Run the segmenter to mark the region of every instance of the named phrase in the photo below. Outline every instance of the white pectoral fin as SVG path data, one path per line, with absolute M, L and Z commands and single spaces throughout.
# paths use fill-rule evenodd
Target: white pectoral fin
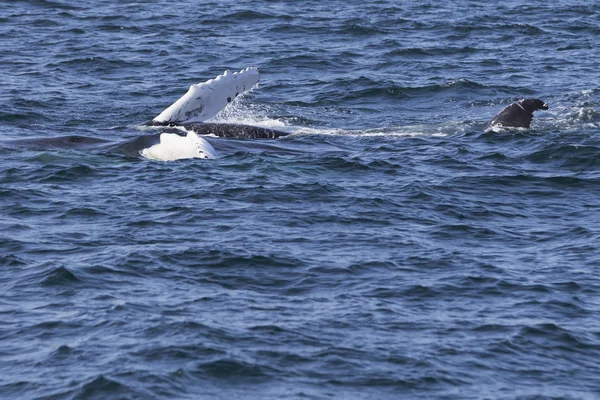
M 190 131 L 184 136 L 172 133 L 161 133 L 159 143 L 143 150 L 139 154 L 149 159 L 161 161 L 168 161 L 191 158 L 214 159 L 218 157 L 216 152 L 210 143 L 198 135 L 194 132 Z
M 154 121 L 164 123 L 185 123 L 202 122 L 213 117 L 223 109 L 239 95 L 255 86 L 259 80 L 259 72 L 257 68 L 253 67 L 249 67 L 234 73 L 227 71 L 215 78 L 202 83 L 192 85 L 186 94 L 166 109 L 154 119 Z

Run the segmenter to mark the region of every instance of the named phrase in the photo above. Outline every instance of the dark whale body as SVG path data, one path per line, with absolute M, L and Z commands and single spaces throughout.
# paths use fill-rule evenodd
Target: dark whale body
M 160 143 L 160 134 L 152 134 L 150 135 L 145 135 L 123 142 L 116 142 L 111 140 L 75 135 L 47 138 L 31 138 L 3 141 L 2 144 L 10 146 L 30 148 L 31 149 L 46 149 L 50 148 L 57 149 L 84 150 L 93 150 L 102 153 L 113 153 L 131 157 L 136 157 L 140 156 L 140 152 L 144 149 Z
M 548 105 L 540 99 L 523 99 L 509 105 L 499 112 L 487 125 L 485 130 L 487 131 L 495 126 L 529 128 L 533 116 L 533 112 L 537 110 L 548 110 Z
M 194 131 L 197 135 L 206 136 L 212 135 L 217 137 L 233 139 L 274 139 L 288 135 L 290 133 L 272 129 L 242 124 L 220 123 L 203 123 L 165 124 L 152 121 L 144 125 L 163 127 L 157 133 L 142 135 L 128 140 L 120 141 L 75 135 L 47 138 L 31 138 L 2 141 L 3 145 L 18 147 L 46 149 L 51 148 L 57 149 L 88 150 L 109 154 L 116 154 L 128 157 L 140 157 L 143 150 L 150 148 L 161 143 L 161 134 L 168 133 L 184 137 L 188 134 L 179 127 L 183 127 L 188 131 Z
M 50 138 L 33 138 L 4 141 L 1 143 L 15 146 L 33 148 L 48 148 L 92 150 L 104 153 L 112 153 L 132 157 L 139 157 L 143 151 L 161 143 L 161 134 L 166 133 L 175 134 L 182 137 L 186 136 L 188 131 L 192 131 L 201 136 L 211 136 L 233 139 L 275 139 L 289 135 L 290 133 L 274 129 L 242 124 L 197 122 L 187 123 L 159 122 L 152 120 L 142 125 L 149 126 L 156 126 L 160 132 L 140 136 L 124 141 L 119 142 L 112 140 L 75 135 Z M 496 126 L 529 128 L 533 117 L 533 112 L 537 110 L 548 110 L 548 105 L 540 99 L 524 99 L 513 103 L 501 110 L 486 126 L 486 131 Z M 185 127 L 185 131 L 180 129 Z
M 139 157 L 141 151 L 161 143 L 161 134 L 166 133 L 176 134 L 185 138 L 186 133 L 175 126 L 182 126 L 187 130 L 191 130 L 200 135 L 212 135 L 223 138 L 246 139 L 275 139 L 289 134 L 289 133 L 272 129 L 241 124 L 219 123 L 160 124 L 153 121 L 146 124 L 153 126 L 165 126 L 159 133 L 143 135 L 129 140 L 118 142 L 112 140 L 74 135 L 49 138 L 32 138 L 3 141 L 4 144 L 20 147 L 35 148 L 49 148 L 83 150 L 92 150 L 104 153 L 112 153 L 132 157 Z
M 146 125 L 155 126 L 166 126 L 171 127 L 178 126 L 182 126 L 187 130 L 191 130 L 200 135 L 212 135 L 224 138 L 247 139 L 275 139 L 280 137 L 289 135 L 289 133 L 273 129 L 241 124 L 223 123 L 184 123 L 180 124 L 176 123 L 161 123 L 154 121 L 150 121 Z

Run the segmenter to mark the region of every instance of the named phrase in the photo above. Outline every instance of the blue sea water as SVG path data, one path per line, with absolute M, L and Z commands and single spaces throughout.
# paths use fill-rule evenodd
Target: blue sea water
M 104 1 L 26 0 L 1 2 L 0 11 L 0 399 L 600 399 L 600 107 L 600 5 L 594 1 L 338 1 Z M 78 136 L 118 139 L 142 135 L 140 123 L 154 117 L 186 91 L 188 86 L 246 66 L 259 67 L 262 83 L 214 120 L 255 124 L 293 132 L 289 137 L 271 141 L 210 138 L 221 158 L 162 162 L 75 149 L 19 148 L 5 144 L 12 139 Z M 484 125 L 503 107 L 524 96 L 544 99 L 551 109 L 537 112 L 530 130 L 483 133 Z

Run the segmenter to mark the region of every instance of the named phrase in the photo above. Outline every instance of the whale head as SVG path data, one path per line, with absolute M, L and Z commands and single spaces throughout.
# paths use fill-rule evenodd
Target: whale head
M 530 112 L 532 112 L 536 110 L 548 110 L 548 104 L 543 101 L 539 99 L 524 99 L 519 101 L 519 104 L 526 110 Z

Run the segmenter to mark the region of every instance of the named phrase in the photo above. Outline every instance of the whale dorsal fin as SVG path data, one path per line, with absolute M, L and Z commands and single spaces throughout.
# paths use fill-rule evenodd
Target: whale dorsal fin
M 239 95 L 255 86 L 259 80 L 259 72 L 257 68 L 253 67 L 249 67 L 237 72 L 225 71 L 224 74 L 220 75 L 215 78 L 202 83 L 192 85 L 186 94 L 152 120 L 159 123 L 169 123 L 178 124 L 185 123 L 202 122 L 215 116 Z

